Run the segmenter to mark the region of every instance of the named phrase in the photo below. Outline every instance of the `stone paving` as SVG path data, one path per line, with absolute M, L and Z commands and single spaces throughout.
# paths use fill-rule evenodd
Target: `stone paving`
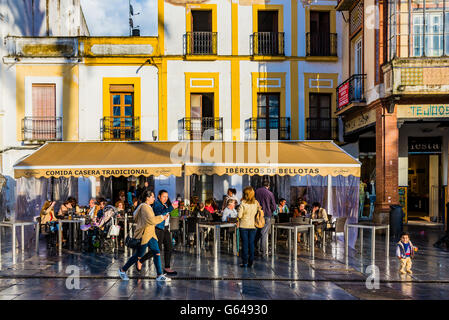
M 6 233 L 2 237 L 2 253 L 0 263 L 0 300 L 105 300 L 174 299 L 178 300 L 245 299 L 258 300 L 273 299 L 288 300 L 305 299 L 309 300 L 400 299 L 449 299 L 449 252 L 435 248 L 431 245 L 442 235 L 441 227 L 434 227 L 416 225 L 408 227 L 412 240 L 419 250 L 413 266 L 413 275 L 399 276 L 397 259 L 394 255 L 396 241 L 390 240 L 390 258 L 385 257 L 384 235 L 377 236 L 375 265 L 379 267 L 380 275 L 379 289 L 367 289 L 366 281 L 370 274 L 366 269 L 370 264 L 370 235 L 366 233 L 363 253 L 359 252 L 359 240 L 346 265 L 343 242 L 329 241 L 325 249 L 315 247 L 315 260 L 311 259 L 307 250 L 300 246 L 297 261 L 285 250 L 285 241 L 278 242 L 280 248 L 274 257 L 257 257 L 254 267 L 246 269 L 239 268 L 240 260 L 227 252 L 225 246 L 216 260 L 208 249 L 198 255 L 194 249 L 178 245 L 175 249 L 172 266 L 179 274 L 169 283 L 156 283 L 153 261 L 147 262 L 143 271 L 139 273 L 132 267 L 128 273 L 131 279 L 127 282 L 119 279 L 117 270 L 127 259 L 123 251 L 113 254 L 83 254 L 65 249 L 62 256 L 48 256 L 42 238 L 39 255 L 33 255 L 33 249 L 28 249 L 24 256 L 18 255 L 17 264 L 12 263 L 11 253 L 7 249 L 10 236 Z M 78 266 L 80 273 L 79 289 L 67 289 L 68 266 Z

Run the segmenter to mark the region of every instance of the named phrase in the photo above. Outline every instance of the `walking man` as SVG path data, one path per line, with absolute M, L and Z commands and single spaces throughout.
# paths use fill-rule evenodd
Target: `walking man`
M 255 198 L 260 204 L 264 213 L 265 222 L 265 226 L 263 228 L 257 229 L 256 240 L 255 239 L 256 245 L 260 254 L 264 255 L 267 253 L 268 239 L 268 232 L 270 231 L 271 227 L 272 214 L 276 208 L 276 204 L 275 199 L 273 193 L 269 190 L 270 184 L 268 180 L 263 180 L 263 187 L 257 189 L 255 193 Z M 259 241 L 261 241 L 261 246 L 259 245 Z M 260 253 L 260 247 L 262 251 Z
M 155 229 L 160 251 L 162 251 L 162 244 L 164 248 L 164 262 L 165 266 L 164 270 L 167 275 L 177 275 L 177 272 L 172 270 L 170 266 L 172 247 L 172 236 L 170 230 L 170 226 L 169 219 L 157 224 Z M 178 207 L 178 204 L 171 204 L 168 197 L 168 193 L 165 189 L 158 192 L 158 199 L 154 203 L 153 208 L 155 216 L 164 215 L 169 213 Z M 150 257 L 150 253 L 146 253 L 140 260 L 142 264 Z

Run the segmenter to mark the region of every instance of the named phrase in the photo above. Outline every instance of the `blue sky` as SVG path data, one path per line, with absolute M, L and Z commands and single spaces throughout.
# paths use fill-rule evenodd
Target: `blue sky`
M 125 36 L 129 35 L 128 11 L 128 0 L 81 0 L 82 7 L 90 32 L 91 36 Z M 140 26 L 142 36 L 157 36 L 157 0 L 130 0 L 134 8 L 134 13 L 141 13 L 134 17 L 134 26 Z

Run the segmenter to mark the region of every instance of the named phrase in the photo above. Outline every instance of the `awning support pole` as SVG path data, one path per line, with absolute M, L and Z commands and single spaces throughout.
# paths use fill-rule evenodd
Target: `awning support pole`
M 183 173 L 184 183 L 184 201 L 185 205 L 190 204 L 190 176 L 187 176 L 184 171 Z
M 328 183 L 327 206 L 327 213 L 330 215 L 332 215 L 331 207 L 332 205 L 332 176 L 330 175 L 327 176 L 328 180 L 327 185 Z

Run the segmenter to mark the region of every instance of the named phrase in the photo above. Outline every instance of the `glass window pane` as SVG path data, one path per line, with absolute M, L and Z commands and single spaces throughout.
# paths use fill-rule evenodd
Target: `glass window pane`
M 113 121 L 113 127 L 120 127 L 120 118 L 114 118 Z
M 269 110 L 269 116 L 272 117 L 279 117 L 279 107 L 271 107 L 270 105 Z
M 272 107 L 279 107 L 279 96 L 275 95 L 270 95 L 269 98 L 269 106 Z
M 113 104 L 117 105 L 118 104 L 119 106 L 120 102 L 120 95 L 113 95 Z
M 132 122 L 133 124 L 132 118 L 125 118 L 125 122 L 124 120 L 125 124 L 124 122 L 125 127 L 132 127 Z
M 258 103 L 257 101 L 258 106 L 266 106 L 266 95 L 262 94 L 258 94 Z
M 121 116 L 121 112 L 120 107 L 113 107 L 113 116 Z
M 314 118 L 318 117 L 317 108 L 310 108 L 309 111 L 309 116 L 310 118 Z
M 129 117 L 133 116 L 132 112 L 132 110 L 133 112 L 132 107 L 124 107 L 125 114 L 124 115 L 128 117 Z
M 132 104 L 132 95 L 125 95 L 125 104 L 130 105 Z
M 266 107 L 264 106 L 262 107 L 258 107 L 258 117 L 266 117 Z

